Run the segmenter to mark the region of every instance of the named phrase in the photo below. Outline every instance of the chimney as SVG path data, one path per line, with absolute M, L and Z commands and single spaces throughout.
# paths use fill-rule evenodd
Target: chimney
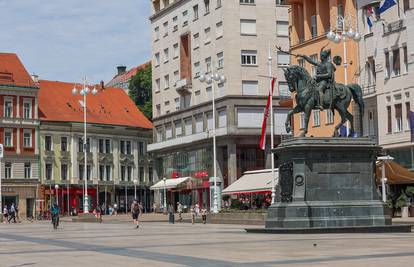
M 104 81 L 102 80 L 101 79 L 100 84 L 102 90 L 105 89 L 104 85 Z
M 120 75 L 125 73 L 126 71 L 126 66 L 117 66 L 117 68 L 118 74 L 116 75 Z
M 39 76 L 36 74 L 32 74 L 31 77 L 34 82 L 37 83 L 39 82 Z

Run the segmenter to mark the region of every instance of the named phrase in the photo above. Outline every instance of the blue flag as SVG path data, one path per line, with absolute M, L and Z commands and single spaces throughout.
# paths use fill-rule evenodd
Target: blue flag
M 408 117 L 409 115 L 409 120 L 411 135 L 411 142 L 414 142 L 414 112 L 410 111 Z
M 370 17 L 367 17 L 367 23 L 370 28 L 372 28 L 373 25 L 371 20 Z
M 395 0 L 385 0 L 382 6 L 378 9 L 377 14 L 379 15 L 381 14 L 393 6 L 397 4 L 396 3 Z

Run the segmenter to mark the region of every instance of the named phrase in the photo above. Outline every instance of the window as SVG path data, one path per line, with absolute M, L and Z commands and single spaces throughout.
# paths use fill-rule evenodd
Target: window
M 289 97 L 290 95 L 290 94 L 287 82 L 283 82 L 281 81 L 277 84 L 279 84 L 279 95 L 285 97 Z
M 277 33 L 276 31 L 277 36 L 289 36 L 289 22 L 287 21 L 276 21 L 276 27 Z
M 320 126 L 320 111 L 318 110 L 313 110 L 313 121 L 314 127 L 316 127 Z
M 217 24 L 216 22 L 216 38 L 219 38 L 223 36 L 223 24 L 222 22 L 218 22 Z
M 205 14 L 208 14 L 210 11 L 210 0 L 204 0 L 205 10 Z
M 125 142 L 126 146 L 126 153 L 127 155 L 131 155 L 132 153 L 132 145 L 131 141 L 127 141 Z
M 168 62 L 169 60 L 169 50 L 170 49 L 166 48 L 164 50 L 164 63 Z
M 148 172 L 149 178 L 149 182 L 153 182 L 153 168 L 151 167 L 149 167 Z
M 219 97 L 223 97 L 225 94 L 225 90 L 224 83 L 218 83 L 218 92 L 217 96 Z
M 192 119 L 190 118 L 188 119 L 186 119 L 185 122 L 185 135 L 192 135 Z
M 164 89 L 168 89 L 169 87 L 169 75 L 165 75 L 164 78 Z
M 207 122 L 207 130 L 212 130 L 214 128 L 213 113 L 211 112 L 206 114 Z
M 196 117 L 196 133 L 200 133 L 204 131 L 203 124 L 203 117 L 204 116 L 200 115 Z
M 164 22 L 163 25 L 164 33 L 164 37 L 167 36 L 168 36 L 168 22 Z
M 102 139 L 99 139 L 98 150 L 99 153 L 104 153 L 105 150 L 103 149 L 105 148 L 104 145 L 104 141 L 106 140 Z
M 255 2 L 255 0 L 240 0 L 240 3 L 243 4 L 254 4 Z
M 159 92 L 160 90 L 160 79 L 159 78 L 155 80 L 155 88 L 156 92 Z
M 256 61 L 257 55 L 257 51 L 252 51 L 242 50 L 241 53 L 241 64 L 244 65 L 251 65 L 256 66 L 257 64 L 257 59 Z
M 242 95 L 258 95 L 258 81 L 242 81 Z
M 387 123 L 388 121 L 387 127 L 388 125 L 387 130 L 388 133 L 392 133 L 392 119 L 391 110 L 391 106 L 387 106 L 387 121 L 388 119 Z
M 142 167 L 139 167 L 139 179 L 140 183 L 143 183 L 145 179 L 144 171 L 144 167 L 140 166 Z
M 144 156 L 145 152 L 144 142 L 138 142 L 138 150 L 139 156 Z
M 66 164 L 61 164 L 61 180 L 67 180 L 68 176 L 68 165 Z
M 405 104 L 406 108 L 406 129 L 410 129 L 410 118 L 409 116 L 411 111 L 410 106 L 410 102 L 406 102 Z
M 30 119 L 32 117 L 31 100 L 25 100 L 23 104 L 23 117 L 26 119 Z
M 290 65 L 290 55 L 280 51 L 278 51 L 277 54 L 277 62 L 279 66 L 286 66 Z
M 223 52 L 221 52 L 217 54 L 218 69 L 223 68 L 224 66 L 224 57 Z
M 385 77 L 387 80 L 390 76 L 390 67 L 389 52 L 387 51 L 384 52 L 385 60 Z
M 175 105 L 175 109 L 178 110 L 180 109 L 180 98 L 176 98 L 174 99 Z
M 84 165 L 80 164 L 79 163 L 78 169 L 79 175 L 79 179 L 82 180 L 84 179 Z
M 304 129 L 305 125 L 305 115 L 302 111 L 302 113 L 300 113 L 300 129 Z
M 204 30 L 205 34 L 205 45 L 209 44 L 211 41 L 211 35 L 210 37 L 211 28 L 209 27 Z
M 305 63 L 303 59 L 298 59 L 297 61 L 299 66 L 303 68 L 305 67 Z
M 159 142 L 163 141 L 162 130 L 161 128 L 157 128 L 156 133 L 156 138 L 157 142 Z
M 213 98 L 212 93 L 212 87 L 210 86 L 206 88 L 206 92 L 207 98 L 208 100 L 212 100 L 212 96 Z
M 197 33 L 193 35 L 194 43 L 194 49 L 198 48 L 199 46 L 199 33 Z
M 404 73 L 408 73 L 408 55 L 407 46 L 405 46 L 403 47 L 404 59 Z
M 4 135 L 4 141 L 5 147 L 13 147 L 13 140 L 12 135 L 13 137 L 12 130 L 6 129 L 5 128 Z
M 87 180 L 90 180 L 91 178 L 91 165 L 87 165 Z
M 327 109 L 329 110 L 326 110 L 326 124 L 330 124 L 334 123 L 334 115 L 331 109 Z
M 173 125 L 169 124 L 165 126 L 165 136 L 167 140 L 172 139 L 173 136 L 172 131 L 172 126 Z
M 13 115 L 13 105 L 12 100 L 5 100 L 4 105 L 4 117 L 11 118 Z
M 125 154 L 125 142 L 126 141 L 122 140 L 120 142 L 120 152 L 121 154 Z
M 402 113 L 402 104 L 396 104 L 395 107 L 395 123 L 396 121 L 395 130 L 397 132 L 401 132 L 403 130 Z
M 111 181 L 111 167 L 110 165 L 107 165 L 105 166 L 106 170 L 105 172 L 106 176 L 106 181 Z
M 211 57 L 209 57 L 205 59 L 206 69 L 206 73 L 212 72 L 211 71 Z
M 344 17 L 344 9 L 343 4 L 339 3 L 338 2 L 337 8 L 337 12 L 338 16 Z M 342 31 L 343 29 L 343 24 L 340 18 L 338 17 L 336 25 L 338 30 L 338 31 Z
M 312 15 L 314 16 L 311 16 L 311 30 L 312 38 L 313 38 L 317 37 L 318 33 L 317 32 L 317 19 L 316 15 Z
M 155 66 L 159 66 L 160 64 L 160 54 L 159 53 L 155 53 Z
M 78 152 L 82 152 L 83 154 L 85 145 L 83 139 L 83 138 L 79 137 L 78 140 Z M 90 152 L 90 138 L 87 138 L 86 141 L 86 152 Z
M 52 137 L 50 136 L 45 136 L 45 150 L 47 151 L 51 151 L 52 149 Z
M 160 34 L 159 27 L 158 26 L 154 28 L 155 40 L 156 41 L 160 39 Z
M 410 0 L 404 0 L 403 3 L 403 7 L 404 13 L 410 9 Z
M 399 49 L 395 49 L 394 51 L 393 49 L 393 72 L 394 76 L 399 75 L 400 73 L 400 54 Z
M 28 148 L 32 147 L 32 135 L 31 130 L 27 131 L 24 131 L 23 136 L 23 146 L 26 148 Z
M 173 32 L 177 31 L 178 29 L 178 23 L 177 25 L 178 17 L 176 16 L 174 17 L 173 18 L 173 24 L 174 24 L 173 28 Z
M 127 179 L 128 181 L 132 181 L 132 166 L 127 166 Z
M 263 118 L 263 109 L 255 108 L 238 108 L 237 113 L 237 115 L 238 127 L 243 128 L 261 128 L 261 118 Z
M 180 80 L 179 75 L 179 71 L 178 70 L 174 72 L 174 80 L 175 84 Z
M 198 9 L 198 5 L 194 5 L 196 6 L 193 6 L 194 20 L 197 20 L 199 18 Z
M 216 8 L 220 8 L 222 5 L 222 0 L 217 0 Z
M 256 20 L 240 20 L 240 31 L 242 35 L 256 35 Z
M 61 143 L 60 141 L 61 147 L 61 151 L 63 152 L 68 151 L 67 141 L 67 137 L 63 136 L 65 137 L 61 137 Z
M 111 141 L 108 139 L 106 139 L 105 142 L 105 152 L 107 153 L 111 153 Z
M 99 165 L 99 177 L 100 181 L 104 181 L 105 177 L 105 166 L 103 165 Z
M 218 111 L 218 126 L 219 128 L 226 127 L 227 125 L 227 114 L 225 109 L 223 110 Z
M 30 162 L 26 162 L 25 164 L 24 162 L 24 178 L 26 179 L 30 179 L 31 177 L 31 164 Z
M 126 171 L 126 166 L 125 165 L 121 165 L 121 181 L 125 181 Z
M 175 133 L 176 137 L 181 137 L 183 133 L 182 130 L 182 125 L 181 121 L 176 121 L 174 124 L 175 129 Z
M 45 166 L 45 176 L 46 180 L 51 180 L 52 178 L 52 164 L 50 163 L 46 163 Z
M 174 59 L 178 57 L 179 55 L 179 50 L 178 43 L 177 43 L 173 45 L 173 57 Z
M 367 77 L 368 81 L 368 85 L 375 85 L 376 83 L 376 76 L 375 65 L 375 61 L 373 57 L 369 57 L 366 64 Z

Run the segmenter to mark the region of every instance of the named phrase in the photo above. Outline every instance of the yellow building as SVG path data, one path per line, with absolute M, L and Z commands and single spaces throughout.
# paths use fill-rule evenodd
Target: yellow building
M 353 0 L 287 0 L 291 6 L 290 15 L 291 53 L 296 54 L 303 54 L 319 60 L 319 54 L 322 47 L 327 45 L 326 49 L 331 49 L 331 56 L 340 55 L 344 61 L 344 44 L 342 40 L 338 43 L 329 40 L 325 35 L 331 30 L 340 29 L 342 24 L 337 22 L 338 15 L 344 17 L 346 21 L 346 29 L 352 28 L 356 32 L 356 7 Z M 340 116 L 336 112 L 334 117 L 330 112 L 326 111 L 313 111 L 309 121 L 308 136 L 322 137 L 331 136 L 335 126 L 340 120 Z M 348 38 L 346 42 L 348 69 L 347 83 L 357 83 L 358 61 L 358 43 Z M 296 114 L 294 117 L 294 135 L 298 136 L 301 131 L 303 123 L 302 114 Z M 291 63 L 305 67 L 311 75 L 313 72 L 313 66 L 300 58 L 292 57 Z M 345 83 L 345 78 L 344 63 L 340 66 L 337 66 L 335 75 L 337 83 Z

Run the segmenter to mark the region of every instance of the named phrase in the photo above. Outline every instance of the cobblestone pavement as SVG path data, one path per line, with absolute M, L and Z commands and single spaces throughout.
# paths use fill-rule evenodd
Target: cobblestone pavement
M 246 234 L 242 226 L 228 225 L 176 224 L 172 225 L 164 222 L 144 222 L 139 229 L 134 229 L 132 224 L 120 221 L 99 224 L 63 222 L 55 232 L 49 222 L 41 222 L 0 225 L 0 266 L 14 267 L 21 266 L 169 266 L 365 266 L 414 266 L 414 233 L 394 234 L 336 234 L 282 235 Z

